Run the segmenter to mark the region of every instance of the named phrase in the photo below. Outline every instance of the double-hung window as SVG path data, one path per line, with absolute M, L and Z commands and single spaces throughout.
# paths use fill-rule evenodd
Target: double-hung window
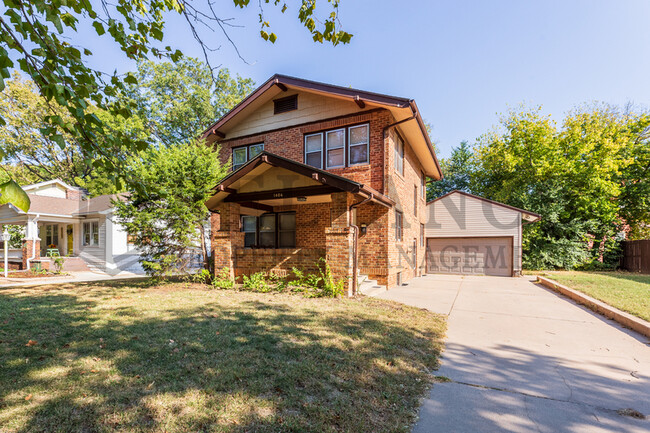
M 49 224 L 45 226 L 46 232 L 46 244 L 49 248 L 50 245 L 54 245 L 58 247 L 59 242 L 58 239 L 58 226 Z
M 345 129 L 338 129 L 336 130 L 326 132 L 326 169 L 344 167 L 345 165 Z
M 237 147 L 232 149 L 232 170 L 235 171 L 245 164 L 248 161 L 256 156 L 264 150 L 264 143 L 258 143 L 249 145 Z
M 369 142 L 368 125 L 355 126 L 348 129 L 349 155 L 348 157 L 349 165 L 353 165 L 366 164 L 368 161 Z
M 417 216 L 418 210 L 418 203 L 419 201 L 417 184 L 416 186 L 415 184 L 414 189 L 413 199 L 414 203 L 414 216 Z
M 426 177 L 424 173 L 422 173 L 421 176 L 421 198 L 424 200 L 426 200 Z
M 257 245 L 257 217 L 253 216 L 242 216 L 242 230 L 244 233 L 244 247 L 253 247 Z
M 348 166 L 360 165 L 369 163 L 369 124 L 362 124 L 311 134 L 305 135 L 304 152 L 304 164 L 323 169 L 342 168 Z
M 242 220 L 241 229 L 244 234 L 244 247 L 249 248 L 294 248 L 296 244 L 296 217 L 295 212 L 283 212 L 281 213 L 270 213 L 264 214 L 258 217 L 252 216 L 242 216 Z
M 404 143 L 400 135 L 396 133 L 395 144 L 395 169 L 400 175 L 404 175 Z
M 395 210 L 395 229 L 396 229 L 395 233 L 396 241 L 402 241 L 403 235 L 403 213 L 399 211 Z
M 83 222 L 83 228 L 82 232 L 83 244 L 85 246 L 99 246 L 99 223 L 96 221 L 92 221 L 90 222 Z
M 323 152 L 323 133 L 316 133 L 318 134 L 305 135 L 305 164 L 321 169 L 322 168 Z

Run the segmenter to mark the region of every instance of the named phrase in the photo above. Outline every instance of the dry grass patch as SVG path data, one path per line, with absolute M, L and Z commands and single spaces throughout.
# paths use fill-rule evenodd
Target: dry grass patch
M 292 432 L 389 432 L 408 431 L 421 398 L 432 382 L 431 369 L 436 367 L 445 325 L 442 318 L 425 311 L 375 299 L 307 299 L 296 295 L 207 290 L 203 285 L 161 284 L 146 280 L 53 286 L 36 288 L 0 289 L 0 432 L 136 431 L 141 432 Z

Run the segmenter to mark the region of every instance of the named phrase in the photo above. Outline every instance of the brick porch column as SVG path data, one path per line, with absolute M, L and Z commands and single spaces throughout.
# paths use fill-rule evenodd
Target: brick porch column
M 331 194 L 332 201 L 330 205 L 331 219 L 331 227 L 325 228 L 326 246 L 326 260 L 329 265 L 335 280 L 345 279 L 344 289 L 349 296 L 353 293 L 354 285 L 355 284 L 353 272 L 353 230 L 349 226 L 349 207 L 353 202 L 353 198 L 352 194 L 345 192 Z
M 27 259 L 32 257 L 33 249 L 33 245 L 35 242 L 35 253 L 34 260 L 40 260 L 40 238 L 32 239 L 28 239 L 26 238 L 22 240 L 22 269 L 27 269 Z
M 231 278 L 235 278 L 235 270 L 236 266 L 235 257 L 235 253 L 236 249 L 244 246 L 244 233 L 240 231 L 240 206 L 235 203 L 222 203 L 217 206 L 218 213 L 213 213 L 211 217 L 212 235 L 212 243 L 214 262 L 214 271 L 216 276 L 224 267 L 227 267 Z

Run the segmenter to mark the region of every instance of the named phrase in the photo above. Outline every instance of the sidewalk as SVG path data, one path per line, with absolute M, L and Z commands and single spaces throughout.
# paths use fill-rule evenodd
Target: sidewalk
M 0 288 L 49 285 L 56 284 L 63 284 L 83 282 L 114 280 L 137 278 L 146 278 L 149 276 L 124 271 L 114 275 L 102 272 L 82 271 L 84 272 L 68 272 L 69 275 L 52 277 L 34 278 L 4 278 L 0 277 Z

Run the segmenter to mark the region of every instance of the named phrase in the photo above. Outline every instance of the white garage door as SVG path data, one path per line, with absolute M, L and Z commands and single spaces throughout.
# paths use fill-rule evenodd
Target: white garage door
M 427 273 L 469 274 L 503 276 L 512 276 L 513 256 L 513 237 L 472 237 L 468 238 L 427 238 Z

